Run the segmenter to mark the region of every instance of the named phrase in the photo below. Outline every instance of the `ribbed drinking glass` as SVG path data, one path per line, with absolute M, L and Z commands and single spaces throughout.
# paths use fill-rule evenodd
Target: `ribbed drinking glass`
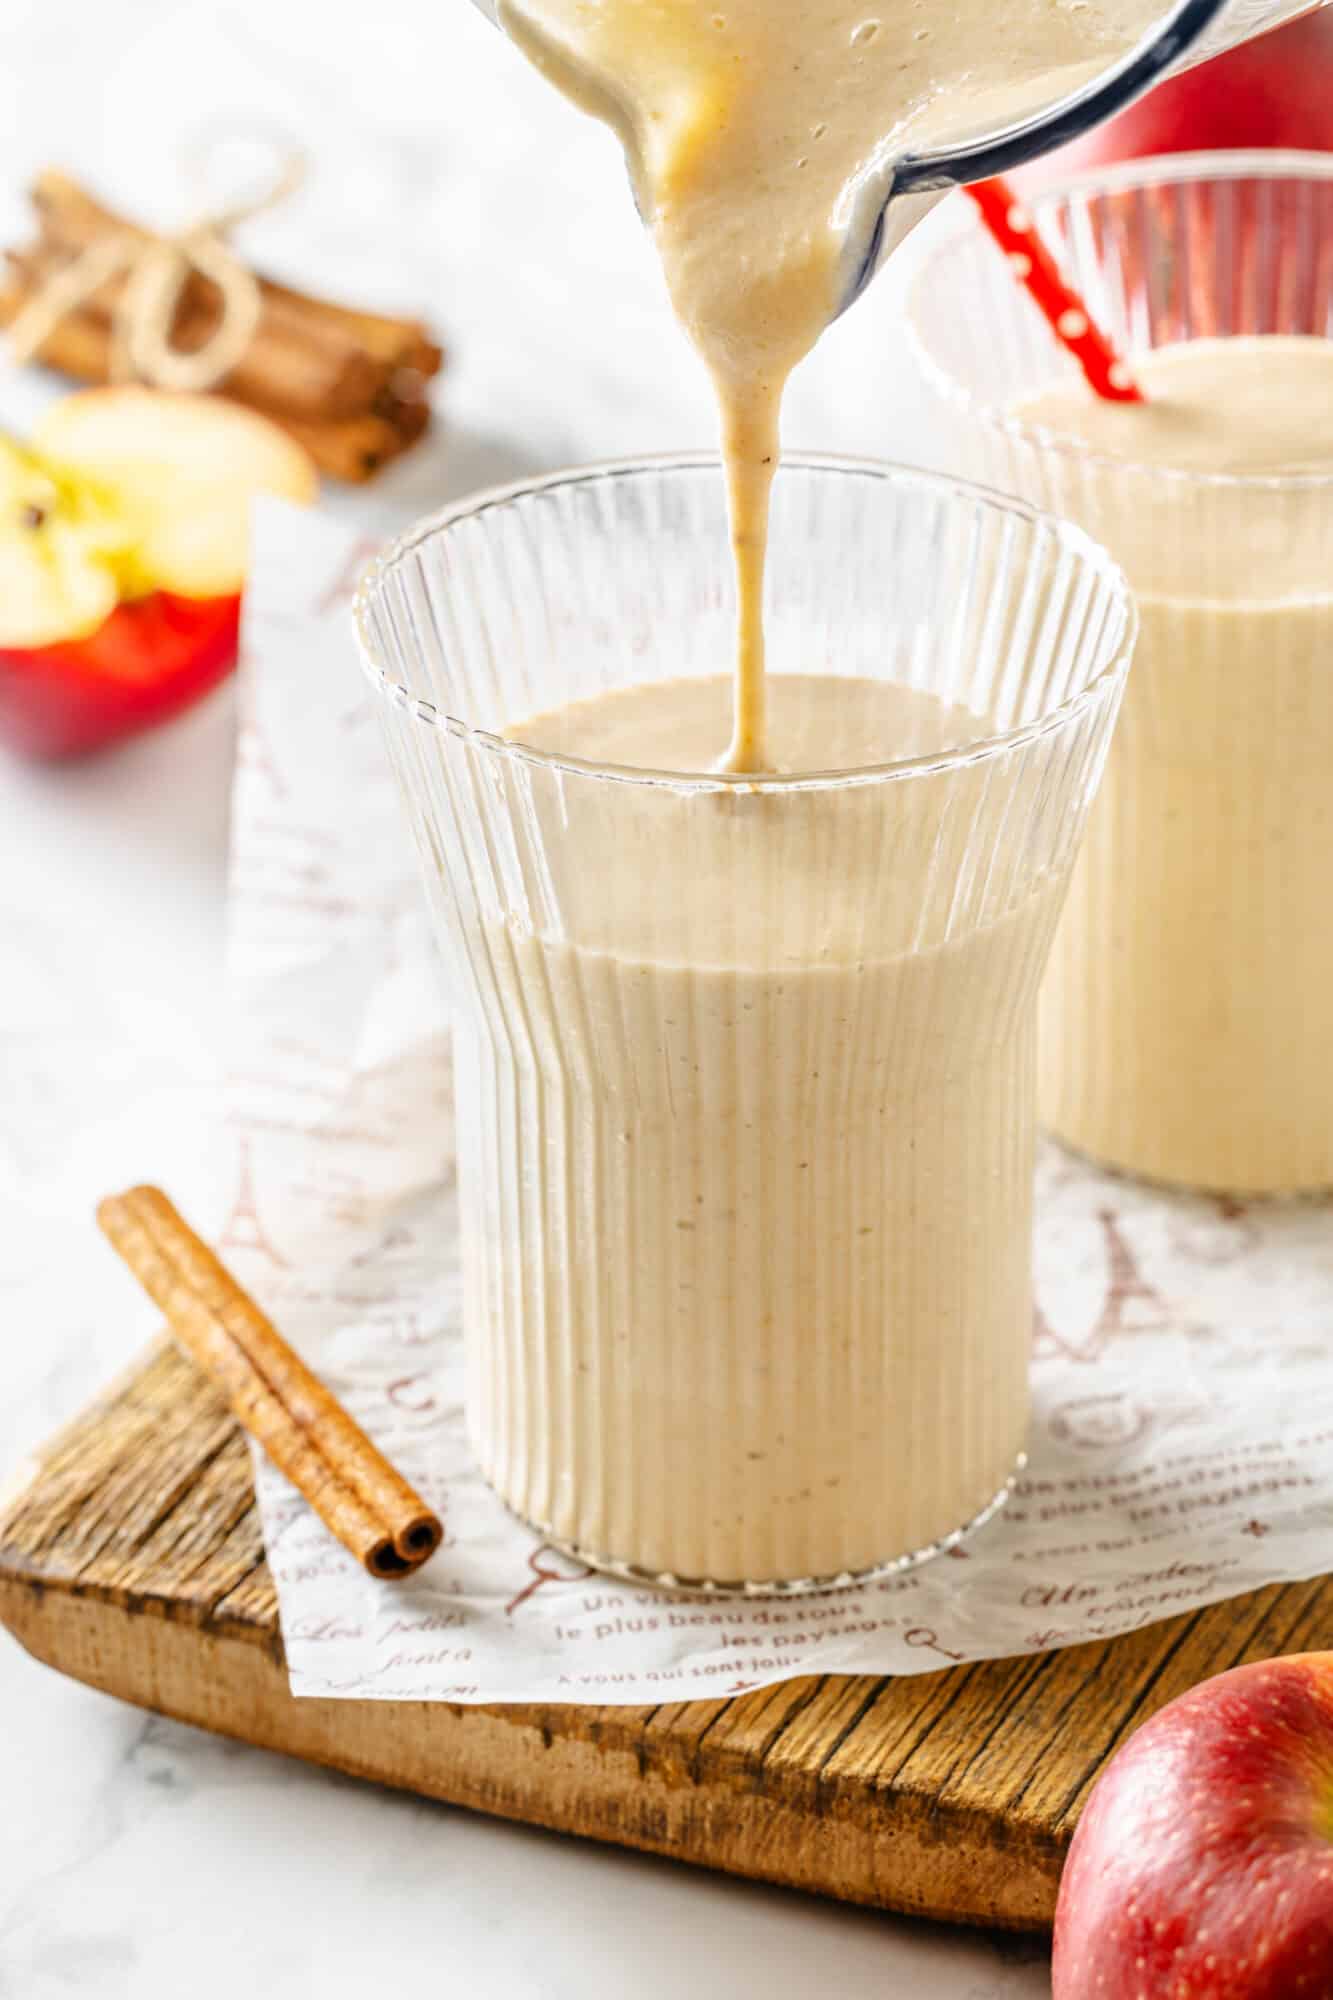
M 956 1537 L 1004 1496 L 1024 1448 L 1030 1327 L 1034 1013 L 1040 973 L 1120 697 L 1134 616 L 1120 573 L 1080 531 L 960 484 L 870 464 L 794 461 L 777 478 L 767 610 L 772 673 L 840 676 L 849 704 L 892 682 L 905 717 L 901 760 L 872 768 L 756 778 L 654 772 L 523 747 L 523 719 L 611 690 L 727 671 L 734 614 L 723 484 L 714 461 L 685 459 L 570 473 L 487 497 L 424 524 L 378 564 L 358 601 L 359 630 L 443 947 L 454 1026 L 470 1434 L 483 1471 L 504 1500 L 552 1541 L 600 1567 L 714 1589 L 796 1588 L 912 1559 Z
M 1154 1179 L 1241 1194 L 1333 1187 L 1333 482 L 1326 467 L 1253 476 L 1185 471 L 1113 460 L 1016 418 L 1015 404 L 1071 374 L 1072 366 L 982 230 L 969 220 L 921 268 L 910 309 L 919 358 L 935 396 L 942 461 L 1080 522 L 1122 561 L 1138 599 L 1142 634 L 1103 790 L 1089 827 L 1043 996 L 1039 1068 L 1041 1116 L 1062 1140 L 1097 1159 Z M 1036 198 L 1033 217 L 1098 319 L 1129 354 L 1195 339 L 1263 335 L 1333 336 L 1333 155 L 1271 152 L 1199 155 L 1127 164 Z M 1329 438 L 1329 411 L 1311 409 L 1312 441 Z

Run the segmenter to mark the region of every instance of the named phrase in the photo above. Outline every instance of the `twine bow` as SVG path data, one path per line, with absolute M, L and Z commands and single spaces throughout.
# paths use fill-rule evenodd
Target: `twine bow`
M 263 309 L 259 283 L 226 240 L 238 225 L 276 207 L 293 193 L 306 175 L 306 155 L 292 146 L 274 147 L 274 167 L 258 191 L 210 210 L 179 231 L 162 234 L 118 229 L 91 244 L 41 286 L 10 323 L 10 353 L 20 364 L 33 358 L 60 323 L 109 281 L 126 279 L 113 308 L 110 377 L 114 380 L 136 380 L 167 390 L 202 392 L 213 388 L 237 366 L 255 337 Z M 216 322 L 202 344 L 187 351 L 174 345 L 173 334 L 185 289 L 196 275 L 213 283 L 220 301 Z

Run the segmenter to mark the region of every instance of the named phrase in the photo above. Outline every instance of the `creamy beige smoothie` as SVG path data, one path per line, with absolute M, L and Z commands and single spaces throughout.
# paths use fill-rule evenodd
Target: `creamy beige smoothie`
M 1080 821 L 1114 692 L 1100 691 L 1082 722 L 1035 745 L 896 781 L 768 788 L 765 774 L 849 773 L 978 742 L 1008 727 L 916 688 L 810 672 L 824 657 L 840 670 L 855 623 L 853 555 L 834 526 L 828 549 L 846 590 L 799 670 L 765 678 L 764 569 L 783 386 L 845 297 L 904 150 L 998 124 L 1079 84 L 1136 40 L 1157 0 L 942 0 L 500 0 L 501 24 L 556 84 L 619 132 L 676 310 L 713 376 L 720 405 L 739 607 L 734 675 L 650 680 L 536 715 L 505 708 L 510 741 L 593 765 L 754 778 L 665 792 L 624 779 L 525 786 L 514 821 L 489 826 L 496 793 L 472 790 L 426 838 L 433 855 L 487 821 L 485 850 L 456 871 L 486 914 L 460 947 L 483 1010 L 459 1029 L 460 1128 L 478 1144 L 462 1177 L 472 1429 L 483 1471 L 521 1514 L 596 1562 L 733 1586 L 837 1577 L 918 1553 L 961 1531 L 1001 1496 L 1019 1461 L 1027 1414 L 1035 992 L 1066 874 L 1050 857 Z M 941 587 L 902 645 L 904 672 L 987 599 L 1013 549 L 979 524 L 965 555 L 917 554 Z M 935 658 L 943 686 L 1025 685 L 1042 609 L 1024 583 L 1024 604 L 997 590 L 998 624 L 1014 621 L 1002 659 L 992 618 L 962 667 L 944 642 Z M 1085 650 L 1075 610 L 1056 617 L 1044 660 Z M 881 609 L 868 642 L 876 662 L 896 621 Z
M 949 926 L 953 895 L 932 894 L 932 881 L 962 883 L 1023 819 L 1012 792 L 980 769 L 886 786 L 702 795 L 682 801 L 678 839 L 664 842 L 661 798 L 630 786 L 567 792 L 558 825 L 566 936 L 524 935 L 498 921 L 486 933 L 504 1031 L 468 1041 L 457 1065 L 463 1116 L 527 1134 L 530 1166 L 494 1214 L 464 1214 L 468 1324 L 486 1330 L 473 1349 L 472 1430 L 483 1469 L 519 1512 L 595 1559 L 632 1552 L 639 1569 L 719 1582 L 833 1577 L 926 1549 L 967 1525 L 996 1499 L 1020 1460 L 1028 1411 L 1034 997 L 1059 903 L 1053 883 L 1021 881 L 996 921 Z M 770 737 L 778 761 L 800 770 L 843 769 L 971 743 L 987 732 L 977 715 L 889 682 L 784 675 L 771 680 Z M 730 681 L 724 677 L 625 688 L 513 726 L 512 737 L 545 750 L 684 773 L 707 769 L 730 712 Z M 528 1048 L 512 1086 L 487 1051 Z
M 766 768 L 762 600 L 769 492 L 779 453 L 779 412 L 786 379 L 836 314 L 890 187 L 894 160 L 1007 122 L 1078 87 L 1128 49 L 1163 12 L 1156 0 L 895 0 L 499 0 L 505 30 L 563 91 L 614 127 L 624 143 L 641 208 L 654 234 L 676 312 L 712 374 L 719 402 L 738 584 L 739 626 L 734 707 L 725 767 L 742 773 Z
M 1043 998 L 1040 1079 L 1043 1118 L 1062 1139 L 1096 1158 L 1155 1178 L 1221 1190 L 1273 1192 L 1333 1186 L 1333 491 L 1325 482 L 1303 492 L 1300 475 L 1333 475 L 1333 342 L 1310 337 L 1252 336 L 1163 347 L 1134 362 L 1148 400 L 1139 406 L 1101 404 L 1077 384 L 1026 400 L 1014 414 L 1088 450 L 1082 494 L 1139 595 L 1142 634 L 1102 793 L 1093 811 Z M 1124 470 L 1128 463 L 1161 471 L 1160 480 Z

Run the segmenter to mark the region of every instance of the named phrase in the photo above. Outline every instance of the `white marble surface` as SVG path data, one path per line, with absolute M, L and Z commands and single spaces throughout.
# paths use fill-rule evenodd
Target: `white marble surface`
M 262 2000 L 335 2000 L 373 1990 L 541 1999 L 839 1993 L 843 1998 L 921 1991 L 949 2000 L 1014 2000 L 1046 1991 L 1044 1957 L 1034 1945 L 963 1937 L 758 1889 L 392 1797 L 126 1709 L 37 1668 L 6 1641 L 0 1654 L 0 2000 L 151 2000 L 241 1992 Z M 43 160 L 62 159 L 141 207 L 181 213 L 180 142 L 212 124 L 259 120 L 308 142 L 316 171 L 299 203 L 255 231 L 256 248 L 307 281 L 430 311 L 452 347 L 439 438 L 374 495 L 334 503 L 388 521 L 473 487 L 560 462 L 706 441 L 711 431 L 707 395 L 664 310 L 657 276 L 605 138 L 557 105 L 462 0 L 114 0 L 5 0 L 0 41 L 0 222 L 11 234 L 23 175 Z M 168 730 L 78 768 L 42 772 L 0 758 L 0 1042 L 0 1461 L 5 1472 L 133 1351 L 145 1331 L 90 1224 L 96 1194 L 143 1174 L 162 1179 L 205 1218 L 212 1202 L 208 1130 L 224 1019 L 220 975 L 232 698 L 225 690 Z M 921 458 L 930 444 L 914 426 L 888 280 L 832 335 L 791 396 L 791 443 Z M 0 371 L 0 420 L 22 424 L 44 387 Z

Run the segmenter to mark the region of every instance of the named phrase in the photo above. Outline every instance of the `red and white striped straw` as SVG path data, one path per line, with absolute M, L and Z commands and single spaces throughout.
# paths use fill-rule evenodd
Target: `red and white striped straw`
M 994 178 L 967 187 L 987 229 L 1008 258 L 1010 268 L 1034 300 L 1060 343 L 1075 357 L 1095 394 L 1109 401 L 1131 403 L 1145 400 L 1129 367 L 1090 315 L 1083 301 L 1067 286 L 1051 253 L 1034 226 L 1032 215 L 1005 180 Z

